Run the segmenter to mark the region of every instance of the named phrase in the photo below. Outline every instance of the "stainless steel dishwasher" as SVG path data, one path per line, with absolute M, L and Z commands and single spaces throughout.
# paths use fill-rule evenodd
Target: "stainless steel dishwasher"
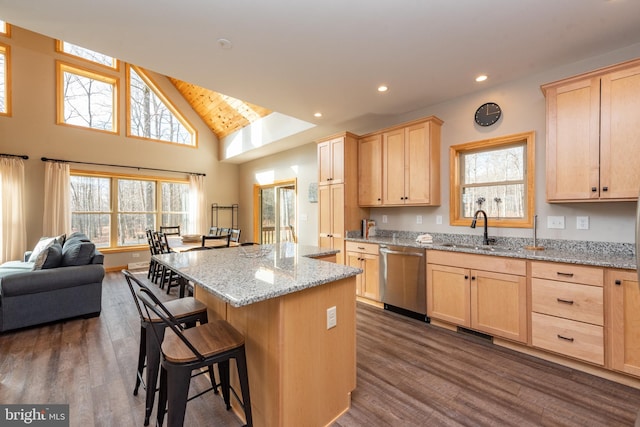
M 418 248 L 397 246 L 380 245 L 380 270 L 381 298 L 385 308 L 428 321 L 426 314 L 426 250 Z

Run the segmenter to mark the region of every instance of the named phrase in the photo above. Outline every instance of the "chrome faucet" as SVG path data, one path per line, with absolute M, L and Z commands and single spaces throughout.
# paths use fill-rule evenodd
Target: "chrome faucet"
M 478 214 L 482 214 L 484 218 L 484 226 L 483 245 L 488 245 L 495 242 L 495 239 L 489 239 L 488 234 L 487 216 L 485 211 L 481 210 L 477 210 L 474 215 L 470 227 L 475 229 L 477 220 Z

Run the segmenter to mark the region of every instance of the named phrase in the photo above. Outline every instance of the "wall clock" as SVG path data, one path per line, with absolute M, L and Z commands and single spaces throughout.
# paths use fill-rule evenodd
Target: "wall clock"
M 500 106 L 493 102 L 489 102 L 482 105 L 476 110 L 475 115 L 475 121 L 478 125 L 486 127 L 486 126 L 490 126 L 497 122 L 500 117 L 502 112 Z

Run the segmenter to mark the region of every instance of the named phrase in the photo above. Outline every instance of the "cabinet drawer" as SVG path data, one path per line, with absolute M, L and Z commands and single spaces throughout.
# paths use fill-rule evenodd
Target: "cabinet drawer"
M 368 253 L 366 254 L 379 255 L 379 248 L 378 244 L 347 241 L 346 244 L 346 251 L 353 252 Z
M 532 278 L 531 282 L 532 286 L 532 311 L 536 312 L 589 323 L 596 325 L 603 326 L 603 287 L 582 285 L 536 278 Z
M 537 313 L 532 313 L 532 346 L 548 350 L 596 364 L 600 365 L 604 365 L 604 342 L 603 327 L 575 321 Z
M 531 262 L 531 273 L 532 277 L 555 280 L 573 283 L 577 283 L 598 286 L 603 286 L 604 278 L 604 270 L 601 268 L 558 263 Z

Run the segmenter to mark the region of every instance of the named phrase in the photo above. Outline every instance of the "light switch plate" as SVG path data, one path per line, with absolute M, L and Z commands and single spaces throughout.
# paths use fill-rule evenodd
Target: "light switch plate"
M 422 215 L 417 215 L 416 218 L 416 224 L 422 224 L 423 222 L 423 220 Z
M 589 217 L 587 216 L 577 216 L 576 219 L 576 229 L 581 230 L 588 230 L 589 228 Z
M 388 221 L 387 215 L 382 215 L 382 223 L 387 223 Z
M 337 325 L 337 317 L 336 306 L 333 306 L 327 309 L 327 329 L 331 329 Z
M 563 216 L 548 216 L 547 219 L 547 228 L 550 229 L 565 229 L 565 217 Z
M 441 225 L 443 220 L 443 219 L 442 215 L 437 215 L 436 218 L 436 223 L 437 225 Z

